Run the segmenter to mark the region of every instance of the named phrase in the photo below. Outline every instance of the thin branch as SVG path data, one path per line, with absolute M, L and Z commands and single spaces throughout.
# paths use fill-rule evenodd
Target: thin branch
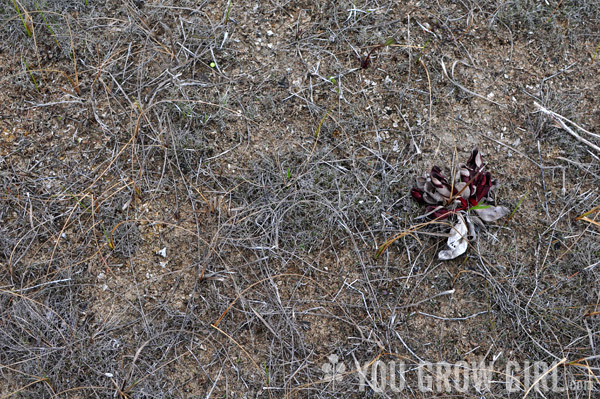
M 582 131 L 595 137 L 600 137 L 600 136 L 590 132 L 584 129 L 568 119 L 544 107 L 536 102 L 533 103 L 539 110 L 552 118 L 559 126 L 565 130 L 570 134 L 576 139 L 582 143 L 586 144 L 600 154 L 600 147 L 584 138 L 579 135 L 565 124 L 565 120 L 574 126 Z

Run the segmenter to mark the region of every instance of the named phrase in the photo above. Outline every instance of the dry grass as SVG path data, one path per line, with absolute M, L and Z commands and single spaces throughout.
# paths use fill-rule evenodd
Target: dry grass
M 32 20 L 31 37 L 11 1 L 0 6 L 0 356 L 0 398 L 390 397 L 395 393 L 357 392 L 361 381 L 354 365 L 401 358 L 408 364 L 496 359 L 499 370 L 507 361 L 564 361 L 565 381 L 590 380 L 593 390 L 570 390 L 570 398 L 593 396 L 598 389 L 600 270 L 599 212 L 600 156 L 535 109 L 534 101 L 598 135 L 597 59 L 592 59 L 600 37 L 600 8 L 595 2 L 408 2 L 218 2 L 82 1 L 20 0 L 18 9 Z M 407 195 L 416 178 L 435 163 L 449 172 L 454 159 L 461 159 L 478 145 L 502 184 L 497 201 L 517 211 L 508 223 L 482 229 L 466 255 L 445 264 L 436 259 L 446 227 L 434 224 L 396 241 L 375 261 L 373 255 L 386 240 L 418 224 L 421 211 Z M 331 354 L 337 354 L 348 370 L 340 382 L 325 381 L 322 366 Z M 500 384 L 487 391 L 472 390 L 471 397 L 507 397 Z M 426 397 L 411 377 L 400 397 Z M 372 50 L 392 37 L 396 43 Z M 533 389 L 527 397 L 543 397 Z

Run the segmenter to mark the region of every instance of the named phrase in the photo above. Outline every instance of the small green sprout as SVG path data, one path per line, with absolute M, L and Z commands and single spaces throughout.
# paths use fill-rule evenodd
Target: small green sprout
M 32 81 L 37 91 L 40 92 L 39 87 L 32 72 L 29 67 L 26 61 L 21 57 L 21 59 L 26 69 L 29 74 Z
M 20 9 L 17 2 L 15 0 L 11 0 L 17 12 L 19 17 L 25 28 L 28 37 L 31 37 L 33 33 L 33 22 L 31 17 L 25 8 L 22 13 Z
M 232 4 L 232 0 L 229 0 L 225 16 L 225 22 L 226 24 L 229 20 L 229 15 L 231 10 Z

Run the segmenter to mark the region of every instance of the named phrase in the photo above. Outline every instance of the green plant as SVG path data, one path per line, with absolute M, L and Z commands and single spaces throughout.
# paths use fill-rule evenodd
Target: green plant
M 39 88 L 34 76 L 26 61 L 21 57 L 21 59 L 26 69 L 29 74 L 32 81 L 37 91 L 39 92 Z
M 33 21 L 31 17 L 27 11 L 24 7 L 22 13 L 21 10 L 18 4 L 18 0 L 11 0 L 26 30 L 28 38 L 29 37 L 31 37 L 33 33 Z
M 265 370 L 266 378 L 266 382 L 268 386 L 270 383 L 269 372 L 266 362 L 264 368 Z
M 44 12 L 40 9 L 39 4 L 36 0 L 35 2 L 36 8 L 38 12 L 41 16 L 43 20 L 46 27 L 50 33 L 50 34 L 59 48 L 61 47 L 56 37 L 54 32 L 45 16 Z
M 371 49 L 365 58 L 361 60 L 361 67 L 362 69 L 366 69 L 369 67 L 370 63 L 370 58 L 373 53 L 381 48 L 389 46 L 395 44 L 396 42 L 394 38 L 388 38 L 384 43 L 377 45 Z
M 418 55 L 415 61 L 415 63 L 419 62 L 419 61 L 427 48 L 429 45 L 432 39 L 432 37 L 430 37 L 425 43 L 422 48 L 420 53 Z
M 231 10 L 232 2 L 232 0 L 229 0 L 225 16 L 225 23 L 227 23 L 229 19 L 229 15 Z
M 115 245 L 113 240 L 111 236 L 107 235 L 109 234 L 107 233 L 103 223 L 101 224 L 102 230 L 108 245 L 111 250 L 113 250 L 115 249 Z
M 508 224 L 508 223 L 512 218 L 521 205 L 522 203 L 529 193 L 529 189 L 521 198 L 513 210 L 507 218 L 504 224 L 504 225 Z

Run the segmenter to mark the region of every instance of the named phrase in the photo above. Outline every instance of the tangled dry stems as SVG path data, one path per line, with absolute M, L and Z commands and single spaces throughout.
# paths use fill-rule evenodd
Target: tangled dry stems
M 532 2 L 441 4 L 413 10 L 410 19 L 398 21 L 394 2 L 350 4 L 310 2 L 296 14 L 285 4 L 274 4 L 259 12 L 272 23 L 293 16 L 292 30 L 273 46 L 292 63 L 278 66 L 260 44 L 253 53 L 231 38 L 248 33 L 242 3 L 233 2 L 229 22 L 223 18 L 225 5 L 110 3 L 89 7 L 82 1 L 21 2 L 35 20 L 34 38 L 27 38 L 11 5 L 2 6 L 2 57 L 8 61 L 1 85 L 14 94 L 2 105 L 3 143 L 1 156 L 0 257 L 0 396 L 5 397 L 140 397 L 233 396 L 350 397 L 358 390 L 359 377 L 353 372 L 339 384 L 324 383 L 321 366 L 330 353 L 362 364 L 390 353 L 415 361 L 459 361 L 469 354 L 491 357 L 503 351 L 507 359 L 574 360 L 597 355 L 598 318 L 586 316 L 597 304 L 600 247 L 596 227 L 573 219 L 598 205 L 598 161 L 522 101 L 496 115 L 523 123 L 530 132 L 520 147 L 493 137 L 514 150 L 512 156 L 536 171 L 504 177 L 503 197 L 517 202 L 529 181 L 543 179 L 549 190 L 565 190 L 559 197 L 533 193 L 511 225 L 489 227 L 468 257 L 448 268 L 434 260 L 441 240 L 434 236 L 405 237 L 375 263 L 372 258 L 375 248 L 395 233 L 411 227 L 418 212 L 407 196 L 415 176 L 438 157 L 452 157 L 456 148 L 437 130 L 448 122 L 429 119 L 436 110 L 455 103 L 484 108 L 473 95 L 445 80 L 441 64 L 447 50 L 475 65 L 473 28 L 483 29 L 510 47 L 510 58 L 523 38 L 543 38 L 542 56 L 560 56 L 585 34 L 597 41 L 598 9 L 591 2 L 552 8 Z M 578 105 L 585 93 L 561 90 L 542 79 L 538 93 L 525 93 L 573 120 L 589 118 Z M 453 128 L 481 132 L 477 139 L 497 148 L 485 133 L 496 127 L 484 118 L 458 118 Z M 554 139 L 564 153 L 538 161 L 537 137 Z M 381 49 L 361 76 L 359 58 L 390 36 L 399 44 Z M 457 69 L 453 79 L 472 83 L 471 68 Z M 154 251 L 167 246 L 169 263 L 162 268 Z M 364 79 L 384 84 L 386 74 L 396 82 L 376 90 Z M 549 17 L 564 18 L 571 31 L 546 21 Z M 497 71 L 480 63 L 483 73 L 509 73 L 508 65 Z M 37 81 L 37 90 L 20 60 L 25 59 Z M 330 108 L 317 138 L 315 127 Z M 573 366 L 566 370 L 576 376 L 586 370 Z M 217 329 L 211 327 L 232 303 Z M 504 397 L 500 390 L 487 393 L 488 397 Z M 453 296 L 435 296 L 453 289 Z

